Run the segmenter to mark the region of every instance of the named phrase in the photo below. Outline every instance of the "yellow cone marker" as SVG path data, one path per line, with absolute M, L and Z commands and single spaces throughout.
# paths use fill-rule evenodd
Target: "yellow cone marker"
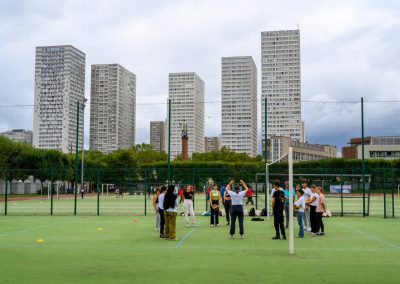
M 44 240 L 42 239 L 38 239 L 37 238 L 36 243 L 44 243 Z

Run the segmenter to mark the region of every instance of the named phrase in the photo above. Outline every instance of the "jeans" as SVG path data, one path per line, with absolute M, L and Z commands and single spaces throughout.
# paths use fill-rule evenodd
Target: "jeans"
M 276 233 L 276 237 L 280 237 L 280 233 L 281 233 L 283 237 L 286 237 L 284 224 L 283 215 L 283 210 L 281 207 L 280 210 L 275 210 L 273 211 L 274 217 L 274 225 Z
M 233 205 L 231 211 L 231 218 L 230 235 L 234 235 L 235 233 L 235 229 L 236 219 L 238 219 L 239 223 L 240 236 L 244 234 L 243 220 L 244 220 L 243 210 L 243 206 L 241 205 Z
M 304 212 L 303 216 L 304 226 L 305 228 L 309 228 L 311 227 L 310 222 L 310 209 L 309 207 L 305 209 Z
M 224 202 L 224 206 L 226 214 L 226 220 L 229 224 L 230 220 L 231 210 L 231 200 L 225 200 Z
M 218 225 L 219 223 L 219 208 L 215 209 L 214 210 L 211 206 L 211 213 L 210 224 L 213 225 Z M 212 200 L 212 205 L 218 205 L 218 200 Z
M 158 229 L 160 228 L 160 216 L 158 208 L 158 207 L 157 203 L 155 208 L 154 206 L 154 210 L 156 217 L 156 219 L 155 228 Z
M 322 219 L 323 213 L 324 212 L 316 212 L 316 232 L 317 234 L 320 230 L 322 234 L 323 232 L 324 234 L 324 224 Z
M 284 207 L 285 216 L 286 222 L 285 224 L 287 228 L 289 225 L 289 204 L 285 204 Z
M 316 229 L 316 223 L 317 219 L 316 212 L 316 206 L 309 205 L 311 206 L 309 206 L 310 208 L 310 215 L 311 231 L 312 233 L 316 233 L 317 232 Z
M 165 211 L 165 238 L 167 238 L 174 239 L 176 236 L 176 220 L 177 214 L 178 213 L 174 212 Z
M 184 202 L 184 209 L 185 221 L 188 226 L 189 222 L 189 218 L 188 215 L 190 214 L 192 220 L 192 224 L 194 224 L 196 223 L 194 210 L 193 207 L 193 201 L 189 199 L 185 199 Z
M 165 219 L 165 215 L 164 210 L 159 208 L 160 224 L 160 237 L 163 236 L 164 236 Z
M 297 219 L 299 227 L 299 232 L 298 236 L 300 237 L 304 237 L 304 231 L 303 220 L 304 212 L 297 212 Z

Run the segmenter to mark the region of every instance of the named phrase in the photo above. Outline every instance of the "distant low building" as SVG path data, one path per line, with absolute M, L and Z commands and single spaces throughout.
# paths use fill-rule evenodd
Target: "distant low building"
M 221 149 L 221 141 L 220 137 L 214 136 L 216 137 L 205 137 L 204 140 L 204 152 L 206 152 L 217 151 Z
M 364 137 L 364 155 L 366 159 L 380 158 L 389 159 L 400 159 L 400 136 L 380 136 L 374 137 L 368 136 L 370 137 Z M 352 138 L 348 144 L 351 145 L 342 148 L 342 158 L 362 159 L 362 138 L 358 137 L 359 138 Z
M 270 160 L 273 161 L 281 160 L 283 161 L 287 161 L 287 155 L 289 151 L 289 147 L 293 147 L 293 161 L 302 161 L 323 159 L 332 158 L 337 158 L 337 149 L 335 146 L 315 144 L 306 143 L 293 140 L 291 138 L 283 136 L 271 136 L 268 147 Z
M 32 145 L 32 131 L 21 129 L 13 129 L 15 130 L 8 131 L 1 133 L 0 134 L 1 135 L 8 138 L 13 141 L 26 143 L 30 145 Z

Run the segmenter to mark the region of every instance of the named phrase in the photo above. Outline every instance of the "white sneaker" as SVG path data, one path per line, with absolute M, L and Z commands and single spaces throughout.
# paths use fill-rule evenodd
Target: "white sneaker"
M 214 225 L 212 224 L 210 224 L 210 227 L 214 227 Z
M 234 239 L 234 235 L 230 235 L 230 239 Z
M 244 239 L 244 236 L 242 235 L 240 235 L 240 239 Z
M 311 232 L 311 228 L 309 226 L 306 230 L 309 232 Z

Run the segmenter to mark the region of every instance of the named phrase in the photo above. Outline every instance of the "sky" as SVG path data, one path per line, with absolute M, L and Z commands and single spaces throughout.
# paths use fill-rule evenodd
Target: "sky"
M 252 55 L 258 69 L 258 95 L 261 99 L 261 31 L 301 28 L 302 116 L 306 124 L 306 138 L 309 142 L 342 146 L 352 137 L 360 135 L 360 98 L 365 97 L 366 135 L 399 135 L 400 115 L 400 16 L 400 1 L 349 1 L 286 1 L 252 0 L 152 1 L 92 0 L 78 1 L 24 1 L 0 0 L 0 131 L 12 128 L 32 128 L 32 106 L 34 97 L 35 46 L 71 44 L 86 54 L 86 98 L 90 99 L 90 64 L 118 63 L 137 75 L 137 142 L 149 142 L 149 121 L 165 119 L 166 112 L 166 102 L 168 94 L 168 73 L 194 71 L 205 81 L 206 108 L 205 123 L 205 135 L 218 135 L 220 131 L 220 109 L 221 85 L 221 57 Z M 88 107 L 85 116 L 85 139 L 88 146 L 89 112 Z M 374 103 L 370 101 L 391 101 L 384 103 Z

